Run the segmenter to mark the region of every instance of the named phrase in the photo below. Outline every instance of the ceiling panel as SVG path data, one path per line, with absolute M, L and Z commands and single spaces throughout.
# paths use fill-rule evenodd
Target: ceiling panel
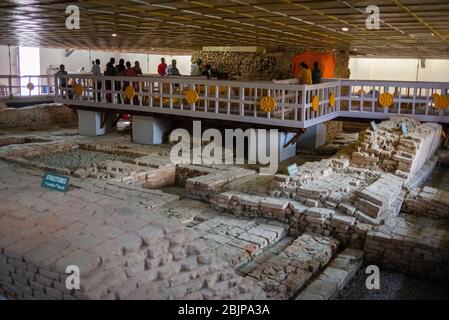
M 297 1 L 293 0 L 182 0 L 178 1 L 158 0 L 103 0 L 61 1 L 53 0 L 35 1 L 1 0 L 0 5 L 0 22 L 3 28 L 0 34 L 0 45 L 21 45 L 83 49 L 147 52 L 164 49 L 174 52 L 187 52 L 206 46 L 289 46 L 304 48 L 357 50 L 357 54 L 377 56 L 406 57 L 449 58 L 449 0 L 379 0 L 375 2 L 380 7 L 381 19 L 380 30 L 367 30 L 365 26 L 366 14 L 365 9 L 373 1 L 357 0 L 318 1 L 314 0 Z M 70 30 L 65 28 L 65 8 L 73 3 L 80 8 L 81 20 L 81 30 Z M 348 28 L 348 32 L 341 29 Z

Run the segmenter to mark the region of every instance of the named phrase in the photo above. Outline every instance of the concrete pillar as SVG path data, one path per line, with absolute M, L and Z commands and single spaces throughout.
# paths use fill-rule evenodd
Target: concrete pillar
M 278 146 L 277 150 L 278 154 L 278 161 L 280 162 L 286 160 L 295 156 L 296 154 L 296 144 L 295 142 L 284 148 L 284 145 L 293 138 L 295 134 L 290 132 L 278 132 Z M 259 151 L 259 148 L 264 147 L 258 143 L 257 138 L 257 134 L 254 142 L 249 136 L 248 140 L 248 145 L 256 146 L 254 149 L 250 147 L 248 149 L 249 154 L 248 155 L 248 159 L 258 159 L 257 155 Z M 266 152 L 264 154 L 268 155 L 270 151 L 270 130 L 266 130 L 266 143 L 265 150 L 261 150 Z M 250 152 L 255 150 L 255 154 Z
M 169 119 L 158 118 L 149 116 L 144 116 L 132 115 L 132 139 L 133 143 L 142 144 L 161 144 L 163 135 L 166 132 L 170 129 L 171 124 Z
M 315 148 L 321 147 L 321 146 L 325 145 L 326 141 L 326 135 L 327 127 L 325 123 L 320 123 L 316 125 L 316 133 Z
M 325 144 L 326 136 L 326 127 L 325 123 L 321 123 L 314 126 L 307 128 L 305 133 L 301 135 L 297 143 L 297 147 L 301 149 L 309 150 L 313 150 Z
M 92 136 L 105 135 L 106 131 L 105 127 L 100 128 L 101 124 L 101 117 L 102 113 L 96 111 L 78 110 L 79 134 L 85 136 Z

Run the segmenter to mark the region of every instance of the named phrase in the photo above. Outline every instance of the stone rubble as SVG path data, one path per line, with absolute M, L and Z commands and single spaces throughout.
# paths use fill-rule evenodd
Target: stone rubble
M 408 118 L 394 117 L 387 121 L 384 121 L 378 124 L 378 130 L 367 129 L 360 134 L 360 142 L 357 151 L 353 152 L 351 156 L 351 160 L 354 165 L 365 167 L 379 167 L 386 171 L 391 172 L 400 177 L 407 179 L 413 176 L 435 152 L 439 145 L 442 129 L 441 125 L 434 123 L 420 123 Z M 401 129 L 401 123 L 406 123 L 409 133 L 406 137 L 403 135 Z

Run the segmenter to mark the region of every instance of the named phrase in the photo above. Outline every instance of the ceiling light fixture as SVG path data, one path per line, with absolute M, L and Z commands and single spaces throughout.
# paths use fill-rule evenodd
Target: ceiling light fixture
M 345 27 L 342 27 L 341 30 L 345 32 L 349 31 L 349 28 Z
M 116 33 L 112 33 L 112 37 L 116 37 L 118 35 Z

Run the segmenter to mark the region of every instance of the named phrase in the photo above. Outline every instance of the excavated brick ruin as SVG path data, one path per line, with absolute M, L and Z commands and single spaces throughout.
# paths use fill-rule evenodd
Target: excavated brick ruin
M 326 299 L 335 298 L 356 273 L 364 260 L 407 273 L 447 280 L 449 276 L 449 199 L 447 191 L 421 186 L 441 156 L 443 162 L 446 150 L 440 149 L 441 125 L 397 118 L 379 123 L 377 132 L 369 129 L 360 133 L 359 141 L 350 144 L 328 159 L 302 164 L 294 177 L 282 174 L 262 178 L 255 170 L 234 166 L 172 165 L 168 157 L 169 148 L 154 149 L 135 145 L 120 136 L 109 135 L 102 138 L 87 138 L 68 133 L 6 136 L 0 139 L 1 178 L 0 241 L 0 293 L 12 299 Z M 42 169 L 71 176 L 71 188 L 64 194 L 47 191 L 39 187 Z M 51 165 L 54 158 L 71 152 L 92 152 L 93 160 L 77 167 Z M 81 290 L 66 290 L 66 267 L 73 264 L 82 269 Z M 185 198 L 162 191 L 169 185 L 183 189 Z M 406 120 L 410 133 L 404 137 L 400 126 Z

